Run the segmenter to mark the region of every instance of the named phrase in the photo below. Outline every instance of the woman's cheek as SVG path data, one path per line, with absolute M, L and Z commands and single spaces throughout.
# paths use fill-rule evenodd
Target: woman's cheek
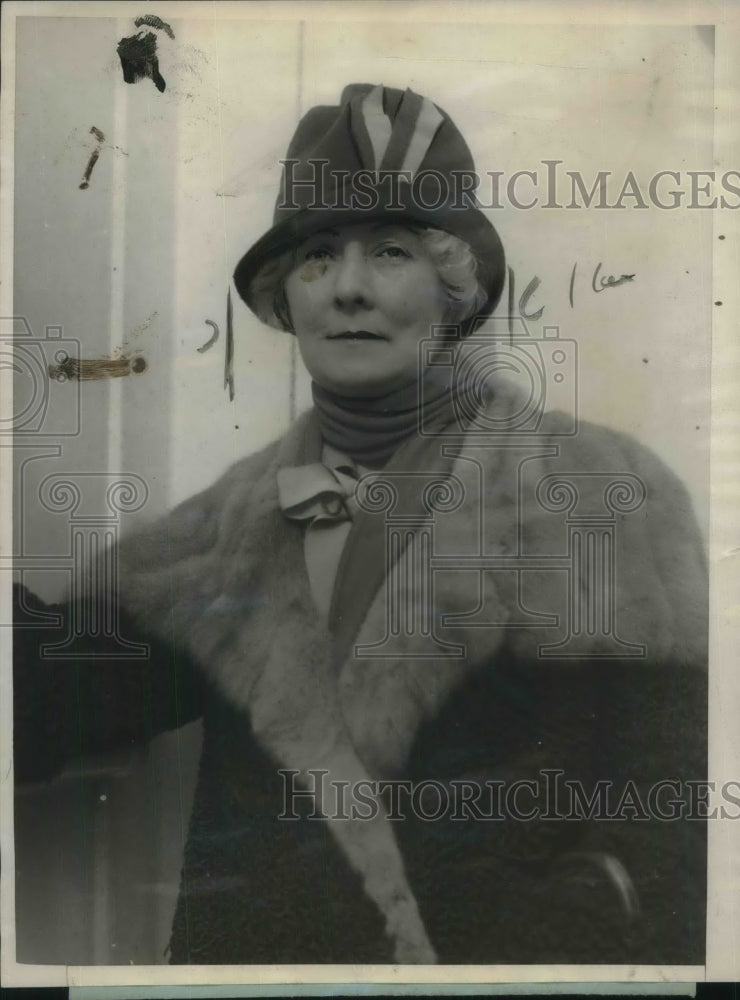
M 310 335 L 318 323 L 318 310 L 317 305 L 313 298 L 303 289 L 294 289 L 288 292 L 288 304 L 299 339 L 303 336 Z

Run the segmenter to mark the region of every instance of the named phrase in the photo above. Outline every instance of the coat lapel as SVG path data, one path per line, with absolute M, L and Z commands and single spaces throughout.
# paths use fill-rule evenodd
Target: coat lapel
M 335 662 L 339 665 L 351 654 L 352 647 L 376 597 L 391 569 L 392 562 L 400 558 L 409 541 L 408 532 L 398 536 L 399 548 L 391 554 L 387 550 L 387 518 L 384 511 L 373 512 L 367 503 L 357 513 L 343 550 L 335 580 L 328 623 L 333 636 Z M 412 524 L 429 514 L 423 500 L 419 474 L 421 469 L 431 479 L 443 480 L 450 474 L 454 460 L 453 456 L 442 451 L 436 441 L 415 435 L 398 450 L 384 469 L 367 477 L 366 483 L 376 483 L 375 490 L 387 483 L 397 495 L 392 516 Z
M 382 801 L 376 797 L 374 814 L 360 822 L 347 822 L 337 811 L 333 790 L 340 783 L 353 788 L 371 777 L 351 738 L 340 705 L 328 633 L 314 607 L 304 561 L 302 526 L 285 518 L 278 508 L 277 468 L 305 462 L 317 440 L 308 417 L 296 423 L 277 450 L 267 454 L 261 463 L 250 460 L 232 470 L 213 493 L 194 498 L 184 523 L 180 510 L 125 547 L 122 595 L 131 611 L 157 622 L 160 633 L 174 618 L 205 674 L 233 704 L 242 709 L 257 741 L 274 758 L 276 783 L 280 767 L 293 772 L 297 783 L 314 790 L 317 808 L 329 822 L 329 830 L 384 919 L 397 963 L 429 964 L 436 960 L 406 876 L 402 857 Z M 214 534 L 193 543 L 184 524 L 206 523 L 210 509 L 217 523 Z M 147 544 L 169 558 L 157 565 L 146 557 Z M 209 579 L 199 589 L 196 584 L 200 573 Z M 317 784 L 314 773 L 325 772 L 325 779 Z M 188 548 L 196 550 L 195 562 Z

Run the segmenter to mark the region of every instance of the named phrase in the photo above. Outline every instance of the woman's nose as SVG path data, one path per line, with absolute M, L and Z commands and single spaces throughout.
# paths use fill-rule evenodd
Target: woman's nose
M 363 308 L 370 307 L 371 301 L 370 276 L 368 270 L 368 265 L 363 246 L 356 244 L 347 244 L 335 267 L 334 302 L 337 307 L 346 309 Z

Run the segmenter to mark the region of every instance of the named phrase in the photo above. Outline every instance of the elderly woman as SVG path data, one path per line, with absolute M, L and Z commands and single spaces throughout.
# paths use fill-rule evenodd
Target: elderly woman
M 353 84 L 335 107 L 315 107 L 302 119 L 289 150 L 273 228 L 239 261 L 234 282 L 245 302 L 266 324 L 294 334 L 313 383 L 314 406 L 278 442 L 236 464 L 216 483 L 120 547 L 122 624 L 151 642 L 150 661 L 85 666 L 86 637 L 80 637 L 80 664 L 33 662 L 39 631 L 20 630 L 16 666 L 16 768 L 19 780 L 46 777 L 73 751 L 110 748 L 203 717 L 204 746 L 170 949 L 175 963 L 465 963 L 584 962 L 702 963 L 704 931 L 704 830 L 684 782 L 704 778 L 706 591 L 704 559 L 686 491 L 658 459 L 624 436 L 550 412 L 492 373 L 511 346 L 480 329 L 502 293 L 505 260 L 497 233 L 460 183 L 474 168 L 461 134 L 443 110 L 410 91 Z

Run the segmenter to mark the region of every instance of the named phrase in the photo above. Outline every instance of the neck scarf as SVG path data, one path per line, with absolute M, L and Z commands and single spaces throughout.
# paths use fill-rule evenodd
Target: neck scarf
M 454 419 L 453 394 L 449 386 L 427 375 L 421 383 L 416 382 L 376 397 L 364 398 L 341 396 L 313 383 L 312 387 L 313 399 L 323 440 L 331 446 L 361 464 L 373 468 L 383 467 L 400 446 L 418 431 L 421 417 L 425 428 L 442 426 Z

